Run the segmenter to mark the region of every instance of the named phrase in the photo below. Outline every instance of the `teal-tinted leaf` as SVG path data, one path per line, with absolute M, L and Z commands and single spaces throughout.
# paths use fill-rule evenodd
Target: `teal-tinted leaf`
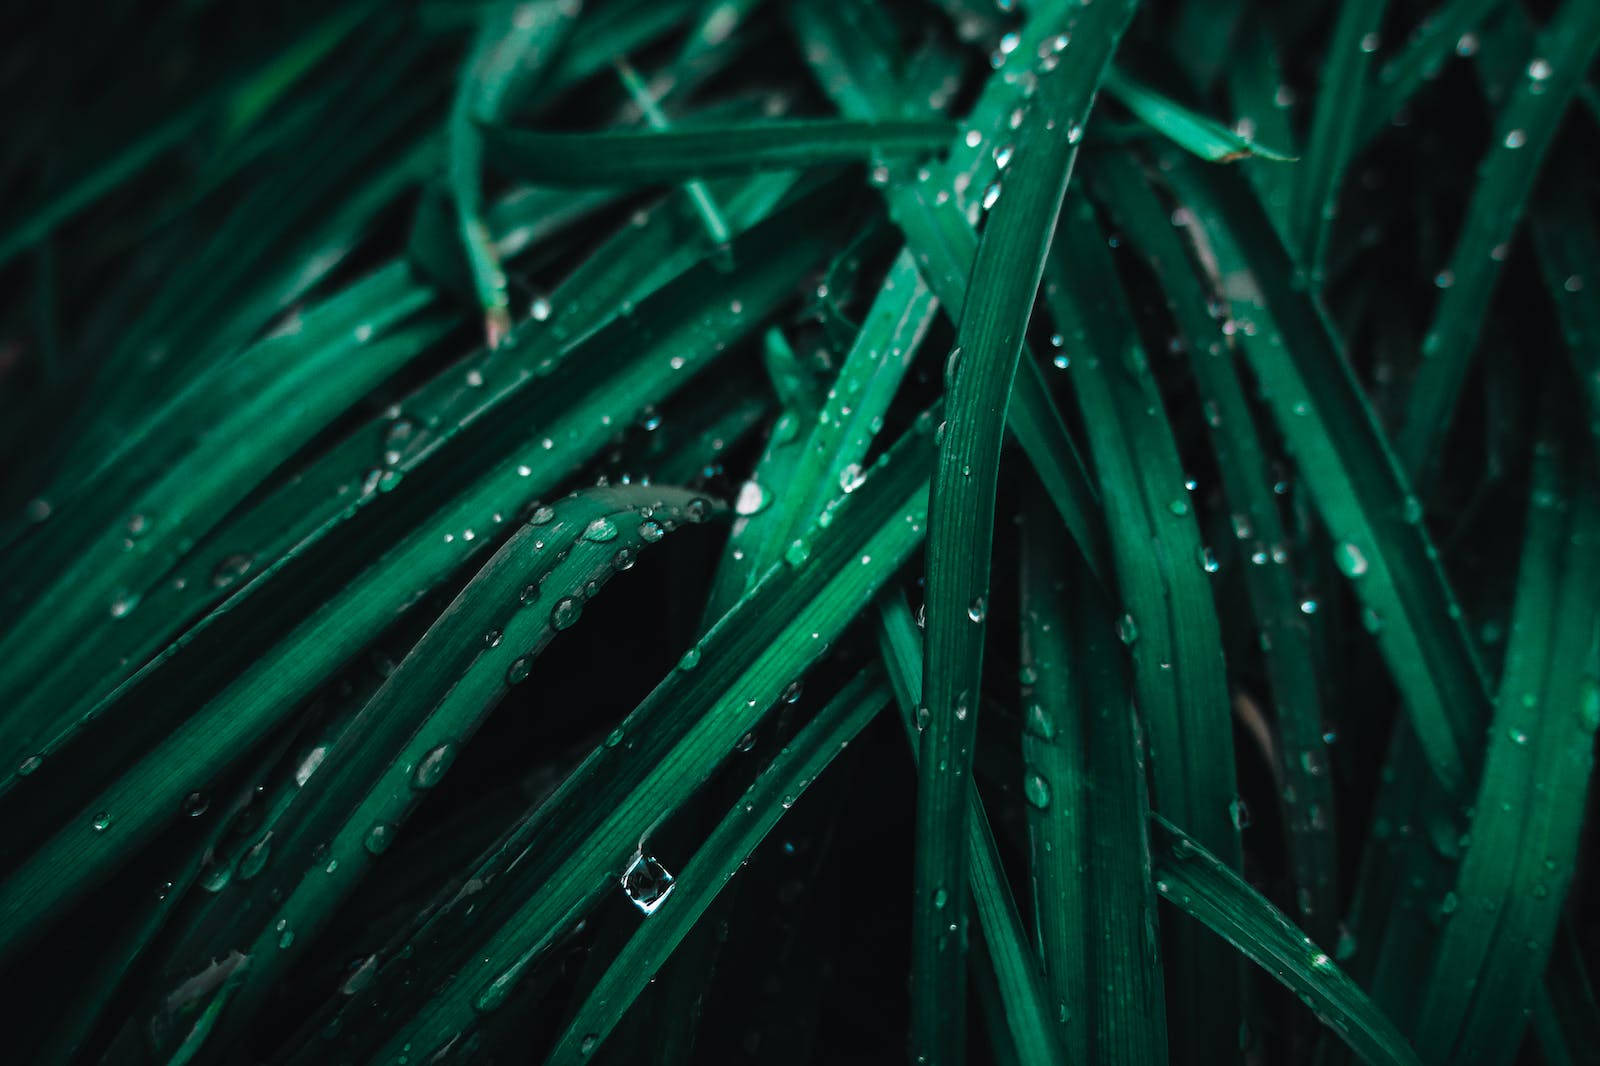
M 1404 697 L 1406 710 L 1435 775 L 1450 795 L 1462 796 L 1474 776 L 1478 737 L 1489 719 L 1486 684 L 1422 519 L 1422 505 L 1411 492 L 1318 304 L 1296 285 L 1299 274 L 1253 199 L 1224 176 L 1180 166 L 1170 171 L 1181 202 L 1194 212 L 1195 234 L 1203 237 L 1235 319 L 1250 322 L 1241 346 L 1338 552 L 1338 564 L 1365 610 L 1365 622 Z
M 491 125 L 481 128 L 490 165 L 535 184 L 553 186 L 636 185 L 672 183 L 688 179 L 771 169 L 795 169 L 890 156 L 923 154 L 948 143 L 953 129 L 948 123 L 931 121 L 892 121 L 866 123 L 849 120 L 793 120 L 720 126 L 693 126 L 658 132 L 545 133 Z
M 1446 269 L 1454 281 L 1442 291 L 1421 348 L 1422 360 L 1410 391 L 1404 421 L 1396 443 L 1403 466 L 1423 488 L 1430 482 L 1497 286 L 1501 266 L 1566 109 L 1600 47 L 1600 6 L 1586 0 L 1567 0 L 1535 38 L 1525 72 L 1495 119 L 1488 150 L 1482 159 L 1467 214 Z
M 1347 1045 L 1372 1066 L 1419 1066 L 1421 1061 L 1398 1030 L 1331 958 L 1219 859 L 1163 819 L 1154 816 L 1151 823 L 1156 885 L 1162 896 L 1230 942 L 1266 972 L 1301 997 Z
M 1211 162 L 1227 163 L 1251 157 L 1278 162 L 1292 162 L 1294 157 L 1263 145 L 1236 130 L 1202 116 L 1146 86 L 1114 66 L 1106 78 L 1106 89 L 1146 125 L 1198 157 Z
M 837 693 L 794 739 L 790 740 L 725 816 L 676 877 L 671 901 L 642 923 L 571 1018 L 546 1059 L 549 1063 L 582 1062 L 605 1040 L 616 1023 L 758 845 L 805 790 L 890 699 L 886 683 L 864 671 Z
M 1018 129 L 1016 156 L 1003 177 L 979 245 L 946 374 L 947 418 L 929 511 L 927 648 L 923 698 L 929 712 L 919 768 L 915 921 L 913 939 L 913 1054 L 933 1062 L 960 1061 L 964 1041 L 965 961 L 960 927 L 966 923 L 965 796 L 976 730 L 999 459 L 1007 408 L 1027 325 L 1076 152 L 1077 138 L 1061 132 L 1082 128 L 1115 46 L 1132 12 L 1132 4 L 1107 4 L 1086 10 L 1061 28 L 1073 36 L 1060 64 L 1041 73 L 1038 90 Z M 950 913 L 942 914 L 931 903 L 941 891 L 950 894 Z
M 1593 763 L 1594 733 L 1600 722 L 1600 527 L 1600 505 L 1587 448 L 1572 456 L 1552 441 L 1544 441 L 1536 458 L 1516 599 L 1485 764 L 1448 921 L 1436 954 L 1416 1033 L 1417 1044 L 1431 1060 L 1507 1065 L 1515 1058 L 1580 854 L 1580 833 Z

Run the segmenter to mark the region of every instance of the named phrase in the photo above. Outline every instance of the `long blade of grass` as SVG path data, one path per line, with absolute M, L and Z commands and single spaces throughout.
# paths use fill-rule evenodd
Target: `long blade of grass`
M 1096 160 L 1090 187 L 1130 242 L 1141 250 L 1158 277 L 1176 321 L 1200 397 L 1238 548 L 1233 557 L 1240 562 L 1258 625 L 1281 747 L 1279 790 L 1286 807 L 1295 886 L 1295 909 L 1301 924 L 1315 936 L 1331 941 L 1339 907 L 1333 789 L 1324 749 L 1324 710 L 1314 649 L 1291 561 L 1273 557 L 1289 542 L 1270 477 L 1270 465 L 1234 361 L 1236 328 L 1228 329 L 1208 310 L 1221 296 L 1222 278 L 1197 276 L 1171 212 L 1159 200 L 1140 167 L 1125 155 Z M 1200 565 L 1209 572 L 1219 567 L 1213 556 L 1204 556 Z
M 1600 7 L 1586 0 L 1567 0 L 1537 35 L 1523 77 L 1495 119 L 1488 150 L 1482 159 L 1467 213 L 1446 270 L 1452 281 L 1442 292 L 1422 344 L 1422 359 L 1412 385 L 1396 447 L 1402 463 L 1418 485 L 1426 489 L 1438 464 L 1440 451 L 1494 297 L 1502 263 L 1571 99 L 1600 48 Z
M 1237 798 L 1230 712 L 1220 634 L 1197 525 L 1173 435 L 1091 207 L 1085 199 L 1063 213 L 1061 240 L 1046 272 L 1045 301 L 1073 359 L 1068 373 L 1090 440 L 1090 452 L 1102 489 L 1122 611 L 1116 630 L 1132 654 L 1134 688 L 1146 728 L 1152 807 L 1185 824 L 1229 861 L 1239 862 L 1239 832 L 1230 815 Z M 1177 993 L 1169 1004 L 1174 1046 L 1199 1061 L 1227 1056 L 1236 1045 L 1237 981 L 1228 960 L 1198 938 L 1198 929 L 1181 924 L 1172 929 L 1165 963 Z
M 689 490 L 642 487 L 587 489 L 552 506 L 539 508 L 467 584 L 358 715 L 333 765 L 318 768 L 295 799 L 303 811 L 294 825 L 280 823 L 254 846 L 270 848 L 272 864 L 286 870 L 280 878 L 282 902 L 259 916 L 254 930 L 243 930 L 253 963 L 221 993 L 227 1004 L 220 1015 L 210 1003 L 202 1011 L 208 1031 L 221 1018 L 249 1018 L 290 965 L 314 945 L 332 915 L 375 867 L 403 829 L 408 814 L 443 780 L 453 762 L 497 703 L 533 673 L 539 656 L 558 635 L 578 623 L 584 606 L 611 576 L 632 567 L 640 550 L 681 525 L 702 522 L 712 515 L 709 502 Z M 194 1048 L 208 1035 L 189 1031 L 184 1042 Z M 226 1024 L 212 1040 L 227 1040 Z
M 1265 146 L 1238 131 L 1201 115 L 1143 84 L 1114 66 L 1108 74 L 1105 83 L 1106 89 L 1142 122 L 1183 149 L 1208 162 L 1227 163 L 1252 157 L 1278 162 L 1293 162 L 1293 156 Z
M 969 778 L 966 800 L 969 808 L 966 843 L 972 904 L 987 951 L 1009 1031 L 1010 1045 L 1020 1062 L 1031 1065 L 1062 1061 L 1063 1047 L 1056 1038 L 1045 986 L 1009 887 L 993 833 L 975 782 Z M 925 672 L 922 656 L 923 639 L 903 596 L 886 596 L 879 604 L 878 638 L 880 653 L 889 672 L 914 761 L 920 762 L 922 683 Z M 947 910 L 949 897 L 934 897 L 935 910 Z
M 1600 580 L 1600 503 L 1587 450 L 1573 457 L 1548 439 L 1537 451 L 1511 635 L 1467 845 L 1416 1032 L 1417 1044 L 1433 1060 L 1507 1065 L 1516 1056 L 1579 856 L 1581 830 L 1593 761 L 1593 737 L 1600 718 Z
M 777 822 L 841 751 L 887 703 L 891 694 L 883 680 L 864 670 L 827 703 L 795 738 L 787 743 L 701 845 L 675 879 L 672 901 L 639 927 L 568 1022 L 544 1061 L 550 1063 L 583 1062 L 599 1047 L 666 960 Z
M 481 127 L 488 163 L 505 173 L 542 186 L 646 185 L 673 183 L 690 179 L 771 169 L 797 169 L 867 159 L 922 154 L 948 143 L 954 129 L 950 123 L 931 121 L 892 121 L 866 123 L 850 120 L 792 119 L 783 121 L 687 127 L 657 132 L 550 133 L 490 125 Z
M 1251 322 L 1241 345 L 1267 404 L 1296 461 L 1315 506 L 1337 546 L 1334 560 L 1363 605 L 1365 627 L 1374 637 L 1404 699 L 1407 713 L 1433 772 L 1449 795 L 1461 797 L 1475 776 L 1479 736 L 1489 719 L 1489 701 L 1482 671 L 1422 520 L 1422 507 L 1410 488 L 1316 300 L 1294 286 L 1299 275 L 1253 198 L 1217 173 L 1203 173 L 1179 164 L 1168 173 L 1181 200 L 1197 216 L 1190 224 L 1204 238 L 1236 320 Z
M 38 931 L 38 921 L 76 897 L 176 813 L 178 800 L 241 754 L 333 668 L 360 649 L 374 629 L 491 544 L 496 516 L 526 506 L 562 473 L 557 465 L 541 459 L 538 481 L 530 459 L 542 451 L 538 435 L 510 443 L 502 457 L 441 507 L 434 499 L 424 522 L 356 577 L 164 741 L 160 757 L 141 761 L 28 862 L 29 874 L 12 876 L 0 890 L 0 943 L 8 950 Z M 560 387 L 560 373 L 546 380 L 546 400 L 563 406 L 549 412 L 544 431 L 570 455 L 591 455 L 610 439 L 612 423 L 632 421 L 643 408 L 664 398 L 786 298 L 801 273 L 815 263 L 832 231 L 812 216 L 817 199 L 801 202 L 747 236 L 743 246 L 748 255 L 760 248 L 765 253 L 732 280 L 709 264 L 656 295 L 657 307 L 670 313 L 649 342 L 637 347 L 625 341 L 647 316 L 642 306 L 632 319 L 618 320 L 615 337 L 602 330 L 585 341 L 593 355 L 568 375 L 605 383 L 598 391 L 575 395 Z M 639 361 L 632 372 L 601 376 L 595 371 L 608 358 Z M 676 304 L 686 291 L 700 291 L 703 299 Z M 729 292 L 743 310 L 729 311 Z M 407 492 L 404 482 L 387 495 Z
M 862 489 L 846 500 L 806 549 L 773 568 L 685 657 L 680 665 L 619 728 L 633 742 L 596 750 L 536 816 L 508 837 L 489 867 L 517 866 L 516 877 L 479 876 L 500 889 L 521 885 L 491 928 L 478 922 L 470 959 L 463 959 L 452 981 L 400 1015 L 390 1015 L 380 1033 L 386 1059 L 408 1044 L 431 1055 L 471 1021 L 476 1010 L 490 1010 L 516 986 L 555 936 L 589 905 L 663 816 L 677 807 L 778 698 L 782 690 L 814 661 L 921 542 L 930 426 L 914 430 L 878 464 Z M 435 916 L 419 934 L 429 944 L 457 953 L 462 929 L 448 930 L 465 915 L 449 910 Z M 421 949 L 391 963 L 405 969 L 429 951 Z M 496 905 L 474 899 L 474 909 Z
M 924 698 L 928 713 L 919 766 L 916 873 L 913 936 L 912 1050 L 932 1063 L 962 1061 L 964 1049 L 965 993 L 966 852 L 963 846 L 967 784 L 975 742 L 998 471 L 1007 408 L 1033 303 L 1076 154 L 1077 138 L 1067 131 L 1082 128 L 1133 4 L 1105 4 L 1060 27 L 1073 36 L 1062 63 L 1040 73 L 1038 91 L 1019 128 L 1016 153 L 980 241 L 947 372 L 947 421 L 930 501 L 927 582 L 928 611 Z M 951 909 L 944 915 L 932 904 L 941 892 L 950 894 Z
M 1227 71 L 1230 103 L 1240 125 L 1249 129 L 1251 136 L 1280 147 L 1285 152 L 1294 156 L 1298 142 L 1290 121 L 1294 96 L 1287 85 L 1276 41 L 1260 15 L 1244 20 Z M 1242 165 L 1279 233 L 1289 234 L 1294 192 L 1299 176 L 1294 167 L 1277 166 L 1273 161 L 1242 161 Z
M 1421 1061 L 1395 1026 L 1327 955 L 1225 864 L 1172 824 L 1157 816 L 1151 819 L 1156 885 L 1161 895 L 1223 937 L 1274 978 L 1304 999 L 1341 1040 L 1372 1066 L 1420 1066 Z
M 1035 499 L 1024 518 L 1021 580 L 1024 791 L 1028 806 L 1033 915 L 1044 972 L 1055 1001 L 1057 1026 L 1069 1062 L 1152 1065 L 1166 1061 L 1165 1015 L 1148 844 L 1145 834 L 1147 803 L 1143 765 L 1123 662 L 1117 648 L 1111 613 L 1101 591 L 1081 564 L 1075 564 L 1054 518 Z
M 1473 32 L 1486 27 L 1505 0 L 1448 0 L 1426 14 L 1398 52 L 1384 61 L 1365 93 L 1356 141 L 1358 146 L 1366 145 L 1383 129 L 1428 80 L 1438 75 L 1452 54 L 1465 54 L 1470 50 Z

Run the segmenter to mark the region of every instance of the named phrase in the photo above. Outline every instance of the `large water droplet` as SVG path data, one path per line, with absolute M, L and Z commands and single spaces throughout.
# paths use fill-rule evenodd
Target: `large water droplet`
M 615 540 L 619 532 L 612 518 L 603 516 L 591 522 L 586 528 L 583 535 L 584 539 L 592 542 L 603 543 Z
M 1032 806 L 1043 811 L 1049 807 L 1052 796 L 1049 783 L 1043 775 L 1033 768 L 1027 768 L 1024 774 L 1024 793 L 1027 800 Z
M 638 851 L 619 881 L 631 902 L 645 915 L 651 915 L 663 904 L 674 888 L 674 877 L 653 857 Z
M 551 612 L 551 624 L 553 628 L 559 631 L 568 629 L 578 621 L 582 610 L 581 604 L 575 597 L 567 596 L 557 601 Z
M 412 786 L 418 789 L 429 789 L 438 784 L 454 761 L 457 751 L 456 744 L 449 742 L 440 744 L 428 751 L 418 763 L 412 777 Z

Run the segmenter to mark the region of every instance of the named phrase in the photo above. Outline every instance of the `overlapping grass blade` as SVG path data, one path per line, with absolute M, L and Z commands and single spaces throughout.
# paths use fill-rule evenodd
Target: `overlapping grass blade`
M 1383 129 L 1428 80 L 1438 75 L 1451 54 L 1470 51 L 1473 32 L 1487 27 L 1492 17 L 1506 0 L 1449 0 L 1427 13 L 1398 52 L 1384 61 L 1364 94 L 1356 140 L 1358 147 L 1367 144 Z
M 381 1042 L 386 1058 L 407 1044 L 431 1055 L 472 1021 L 475 1011 L 491 1010 L 507 997 L 556 936 L 583 912 L 661 818 L 676 808 L 757 722 L 793 679 L 803 674 L 921 542 L 931 425 L 915 429 L 879 462 L 861 490 L 851 495 L 809 543 L 808 550 L 769 570 L 620 727 L 624 742 L 596 750 L 548 802 L 509 834 L 475 879 L 496 893 L 474 895 L 471 939 L 463 944 L 462 905 L 437 911 L 380 976 L 387 1019 L 347 1017 L 342 1030 L 353 1040 Z M 403 971 L 442 951 L 461 961 L 452 965 L 456 977 L 421 1001 L 396 1001 L 403 991 Z
M 886 683 L 865 670 L 840 690 L 764 769 L 675 878 L 672 901 L 641 924 L 566 1025 L 546 1059 L 548 1063 L 583 1062 L 606 1039 L 612 1029 L 721 891 L 785 813 L 858 732 L 862 730 L 891 698 Z
M 510 348 L 473 355 L 459 374 L 437 375 L 404 399 L 395 411 L 379 414 L 277 492 L 220 525 L 167 582 L 145 590 L 136 627 L 103 624 L 100 640 L 80 642 L 52 671 L 48 684 L 33 684 L 14 713 L 21 718 L 24 707 L 53 708 L 70 732 L 35 746 L 28 759 L 60 745 L 86 716 L 102 714 L 131 676 L 123 662 L 147 665 L 137 679 L 159 671 L 177 647 L 169 644 L 182 629 L 227 596 L 257 594 L 259 584 L 235 588 L 247 576 L 279 573 L 286 560 L 306 554 L 330 538 L 342 539 L 349 521 L 367 508 L 395 505 L 393 490 L 404 477 L 427 473 L 449 443 L 493 424 L 522 423 L 517 401 L 537 388 L 549 394 L 550 376 L 598 328 L 616 320 L 621 306 L 639 301 L 707 256 L 703 248 L 679 242 L 687 218 L 670 208 L 642 216 L 645 223 L 604 244 L 552 294 L 550 320 L 525 323 Z M 538 449 L 530 449 L 522 463 L 541 487 L 551 487 L 594 453 L 547 429 Z M 730 219 L 741 232 L 768 212 L 789 183 L 783 175 L 757 178 L 728 199 Z M 363 317 L 378 313 L 371 301 L 362 298 L 339 320 L 332 339 L 344 344 L 343 328 L 358 332 Z M 505 217 L 509 234 L 516 234 L 540 208 L 537 199 Z M 642 336 L 661 325 L 645 318 L 632 327 L 612 324 L 612 337 Z M 527 430 L 513 427 L 512 438 L 492 442 L 476 459 L 497 462 L 496 447 L 514 447 Z M 426 287 L 411 283 L 377 299 L 403 299 L 406 292 L 427 292 Z M 565 410 L 555 396 L 547 394 L 549 417 L 559 419 Z M 16 784 L 15 771 L 0 779 L 6 788 Z M 582 374 L 569 370 L 564 378 L 578 383 Z M 708 268 L 700 286 L 715 284 Z M 644 401 L 647 406 L 661 402 L 660 392 Z M 741 326 L 747 321 L 737 314 L 726 320 Z M 663 373 L 660 380 L 668 383 L 680 375 Z
M 1325 717 L 1314 650 L 1292 560 L 1285 555 L 1289 541 L 1273 489 L 1268 458 L 1234 362 L 1237 324 L 1230 330 L 1208 310 L 1221 297 L 1222 277 L 1198 277 L 1170 212 L 1157 197 L 1137 163 L 1122 155 L 1096 160 L 1090 187 L 1132 245 L 1140 249 L 1159 279 L 1176 322 L 1200 396 L 1237 546 L 1231 557 L 1241 566 L 1259 630 L 1280 746 L 1276 769 L 1286 809 L 1295 885 L 1295 909 L 1302 925 L 1317 937 L 1331 941 L 1339 907 L 1333 789 L 1322 739 Z M 1208 573 L 1220 567 L 1213 555 L 1203 555 L 1201 565 Z
M 891 121 L 868 123 L 850 120 L 791 119 L 774 122 L 695 126 L 659 132 L 556 133 L 489 125 L 481 128 L 488 163 L 503 172 L 542 186 L 649 185 L 772 169 L 798 169 L 867 159 L 924 154 L 947 143 L 954 129 L 950 123 L 931 121 Z
M 1446 434 L 1490 309 L 1505 257 L 1568 105 L 1600 48 L 1600 7 L 1587 0 L 1567 0 L 1535 38 L 1525 73 L 1495 119 L 1488 150 L 1480 162 L 1476 184 L 1445 273 L 1453 280 L 1443 289 L 1422 345 L 1422 359 L 1412 384 L 1396 446 L 1402 463 L 1419 486 L 1426 489 L 1437 467 Z
M 1444 910 L 1450 915 L 1436 953 L 1416 1033 L 1417 1044 L 1431 1060 L 1508 1065 L 1516 1056 L 1579 856 L 1579 837 L 1593 764 L 1593 735 L 1600 722 L 1600 591 L 1600 503 L 1587 448 L 1572 456 L 1560 443 L 1545 440 L 1536 455 L 1516 600 L 1485 765 L 1457 882 Z
M 974 781 L 969 776 L 965 798 L 969 809 L 966 824 L 967 872 L 973 909 L 992 970 L 1009 1032 L 1011 1052 L 1026 1066 L 1063 1061 L 1064 1047 L 1058 1040 L 1042 976 L 1013 898 L 990 823 Z M 885 596 L 879 605 L 879 650 L 890 675 L 914 761 L 920 762 L 922 725 L 923 638 L 902 596 Z M 947 911 L 950 901 L 948 895 L 932 900 L 936 910 Z
M 1152 1064 L 1166 1061 L 1165 1013 L 1145 820 L 1147 805 L 1142 759 L 1124 667 L 1105 594 L 1070 552 L 1052 515 L 1036 500 L 1025 516 L 1021 581 L 1024 792 L 1028 807 L 1033 915 L 1044 972 L 1055 1001 L 1058 1030 L 1069 1062 Z
M 1225 864 L 1176 827 L 1157 816 L 1151 819 L 1156 886 L 1163 897 L 1226 939 L 1269 974 L 1304 999 L 1341 1040 L 1372 1066 L 1420 1066 L 1421 1061 L 1402 1035 L 1350 978 L 1317 946 Z
M 587 356 L 567 365 L 566 377 L 604 383 L 588 393 L 563 387 L 561 371 L 546 379 L 547 423 L 529 441 L 524 434 L 507 442 L 502 455 L 443 505 L 429 498 L 425 520 L 238 676 L 202 710 L 184 721 L 152 756 L 138 762 L 40 852 L 0 890 L 5 918 L 0 940 L 7 951 L 37 931 L 38 919 L 68 904 L 176 813 L 178 800 L 235 759 L 342 661 L 362 648 L 374 629 L 493 543 L 497 516 L 518 511 L 565 473 L 558 463 L 541 458 L 536 480 L 532 459 L 558 442 L 567 457 L 591 455 L 611 437 L 613 423 L 627 421 L 674 390 L 788 297 L 797 278 L 817 261 L 832 231 L 814 215 L 825 193 L 797 203 L 748 235 L 741 247 L 748 255 L 763 251 L 733 280 L 708 264 L 652 298 L 662 317 L 647 313 L 648 301 L 631 317 L 586 339 Z M 595 372 L 608 358 L 634 369 L 613 375 Z M 645 344 L 628 343 L 642 327 L 650 331 Z M 408 489 L 404 482 L 386 495 L 399 499 Z M 729 292 L 741 305 L 740 313 L 728 310 Z
M 1068 372 L 1090 441 L 1090 452 L 1102 490 L 1122 611 L 1116 630 L 1132 654 L 1134 688 L 1146 730 L 1153 807 L 1185 825 L 1231 863 L 1239 862 L 1239 836 L 1231 814 L 1237 799 L 1230 708 L 1219 629 L 1199 534 L 1174 438 L 1091 207 L 1085 198 L 1063 212 L 1061 236 L 1046 273 L 1045 302 L 1073 360 Z M 1199 1061 L 1225 1056 L 1236 1043 L 1237 980 L 1228 960 L 1199 938 L 1199 930 L 1180 924 L 1172 930 L 1165 962 L 1179 992 L 1169 1003 L 1174 1046 Z
M 537 511 L 474 576 L 368 702 L 341 740 L 335 759 L 315 768 L 293 799 L 299 817 L 281 820 L 251 848 L 271 850 L 267 860 L 282 871 L 273 880 L 283 901 L 258 916 L 254 928 L 239 929 L 252 962 L 220 995 L 228 1002 L 220 1016 L 212 1004 L 197 1004 L 207 1029 L 220 1017 L 249 1018 L 290 964 L 312 947 L 336 908 L 350 896 L 402 831 L 408 815 L 442 779 L 494 706 L 535 671 L 538 657 L 560 633 L 578 624 L 584 605 L 613 574 L 632 568 L 640 550 L 674 528 L 711 518 L 711 504 L 690 490 L 643 487 L 588 489 Z M 189 1030 L 185 1044 L 195 1048 L 205 1036 Z
M 947 417 L 930 503 L 924 701 L 928 711 L 919 766 L 915 916 L 913 940 L 912 1053 L 934 1062 L 961 1061 L 964 1041 L 966 964 L 961 928 L 966 922 L 965 792 L 975 743 L 999 460 L 1008 403 L 1022 348 L 1022 342 L 1077 150 L 1073 129 L 1081 129 L 1133 5 L 1108 5 L 1061 27 L 1074 36 L 1061 63 L 1040 73 L 1038 90 L 1017 131 L 1016 156 L 1005 175 L 980 242 L 946 375 Z M 950 895 L 950 911 L 944 915 L 932 904 L 941 892 Z
M 1204 237 L 1235 319 L 1250 321 L 1241 346 L 1320 515 L 1337 546 L 1335 562 L 1363 605 L 1365 626 L 1374 638 L 1404 699 L 1407 713 L 1433 772 L 1448 794 L 1461 798 L 1475 776 L 1480 731 L 1489 720 L 1489 699 L 1476 656 L 1422 520 L 1422 505 L 1412 493 L 1316 301 L 1294 285 L 1299 274 L 1257 204 L 1227 176 L 1180 165 L 1169 171 L 1180 201 L 1196 215 L 1190 225 Z
M 454 97 L 449 126 L 449 185 L 456 208 L 459 229 L 484 317 L 487 346 L 496 349 L 510 328 L 509 299 L 506 279 L 483 219 L 483 146 L 481 122 L 493 121 L 526 85 L 546 69 L 571 29 L 581 5 L 570 0 L 538 0 L 530 4 L 499 0 L 486 8 Z
M 1117 100 L 1150 128 L 1196 156 L 1210 162 L 1227 163 L 1252 157 L 1278 162 L 1292 162 L 1294 157 L 1256 142 L 1253 138 L 1199 114 L 1143 84 L 1114 66 L 1106 76 L 1105 87 Z
M 1286 85 L 1276 42 L 1262 17 L 1247 18 L 1241 25 L 1237 44 L 1227 67 L 1229 98 L 1239 123 L 1248 127 L 1252 135 L 1294 156 L 1297 142 L 1290 120 L 1293 97 Z M 1274 161 L 1245 161 L 1241 163 L 1280 235 L 1289 233 L 1294 192 L 1299 177 L 1295 168 L 1275 165 Z

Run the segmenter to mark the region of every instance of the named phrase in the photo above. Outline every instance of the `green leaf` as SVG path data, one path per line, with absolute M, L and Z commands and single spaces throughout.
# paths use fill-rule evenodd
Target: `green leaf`
M 1318 304 L 1298 284 L 1299 274 L 1252 197 L 1217 175 L 1179 166 L 1169 172 L 1181 202 L 1194 213 L 1193 234 L 1204 239 L 1236 321 L 1248 321 L 1242 346 L 1265 400 L 1296 461 L 1310 495 L 1337 548 L 1335 562 L 1362 604 L 1364 626 L 1375 640 L 1404 698 L 1406 713 L 1426 753 L 1429 766 L 1448 794 L 1461 797 L 1475 776 L 1479 735 L 1489 720 L 1488 690 L 1423 520 L 1422 505 L 1411 492 Z
M 1198 276 L 1170 211 L 1156 196 L 1140 167 L 1125 155 L 1096 160 L 1090 186 L 1119 229 L 1146 257 L 1165 291 L 1193 374 L 1221 480 L 1235 546 L 1222 552 L 1242 572 L 1258 626 L 1278 735 L 1274 770 L 1287 812 L 1297 915 L 1309 932 L 1326 939 L 1332 937 L 1339 907 L 1333 787 L 1328 775 L 1323 705 L 1315 653 L 1291 559 L 1270 557 L 1289 542 L 1270 475 L 1270 464 L 1235 364 L 1237 323 L 1229 330 L 1209 310 L 1222 296 L 1223 278 Z M 1209 574 L 1222 566 L 1209 547 L 1196 562 Z
M 1084 567 L 1068 552 L 1061 530 L 1036 497 L 1024 519 L 1021 583 L 1021 672 L 1024 727 L 1022 739 L 1034 923 L 1067 1061 L 1129 1064 L 1167 1061 L 1162 978 L 1145 822 L 1148 808 L 1143 762 L 1123 660 L 1117 647 L 1110 607 Z
M 1134 687 L 1149 751 L 1152 807 L 1185 824 L 1229 862 L 1239 862 L 1239 832 L 1230 815 L 1237 798 L 1230 708 L 1219 629 L 1199 532 L 1173 435 L 1093 211 L 1085 198 L 1064 211 L 1061 236 L 1046 272 L 1045 302 L 1073 360 L 1067 372 L 1089 437 L 1089 450 L 1102 491 L 1121 607 L 1116 631 L 1132 655 Z M 1165 960 L 1170 979 L 1178 983 L 1169 1018 L 1175 1048 L 1202 1061 L 1227 1055 L 1236 1044 L 1237 983 L 1213 945 L 1200 941 L 1193 926 L 1179 925 L 1173 930 Z
M 1421 1061 L 1402 1035 L 1348 976 L 1320 949 L 1224 863 L 1158 815 L 1151 820 L 1156 886 L 1162 896 L 1233 944 L 1261 968 L 1300 997 L 1344 1043 L 1371 1066 L 1419 1066 Z
M 1480 163 L 1477 179 L 1455 247 L 1445 268 L 1453 282 L 1443 290 L 1422 343 L 1421 362 L 1410 390 L 1404 421 L 1396 443 L 1402 463 L 1419 485 L 1426 489 L 1439 463 L 1441 449 L 1494 296 L 1503 261 L 1570 100 L 1600 48 L 1600 7 L 1587 0 L 1567 0 L 1536 36 L 1524 75 L 1495 119 L 1488 149 Z
M 790 120 L 730 125 L 700 125 L 658 132 L 552 133 L 488 125 L 481 130 L 489 163 L 506 173 L 542 186 L 646 185 L 674 183 L 694 178 L 777 169 L 798 169 L 877 158 L 921 154 L 945 145 L 953 134 L 951 123 L 930 121 L 889 121 L 870 123 L 847 120 Z
M 1079 141 L 1070 131 L 1082 128 L 1113 51 L 1132 12 L 1132 4 L 1107 4 L 1089 10 L 1061 28 L 1074 36 L 1061 64 L 1041 74 L 1038 91 L 1019 129 L 1016 156 L 1007 171 L 981 238 L 946 375 L 947 421 L 930 500 L 924 700 L 929 712 L 919 769 L 915 916 L 913 940 L 912 1053 L 931 1062 L 960 1061 L 963 1051 L 966 971 L 961 927 L 966 921 L 965 791 L 975 742 L 998 471 L 1007 407 L 1027 325 Z M 951 897 L 948 916 L 932 905 L 941 892 Z
M 1537 449 L 1510 639 L 1467 844 L 1454 890 L 1443 907 L 1449 917 L 1436 953 L 1416 1033 L 1417 1044 L 1431 1060 L 1508 1065 L 1516 1056 L 1577 863 L 1600 707 L 1600 502 L 1587 449 L 1573 457 L 1548 437 Z
M 1107 90 L 1145 124 L 1187 151 L 1209 162 L 1228 163 L 1252 157 L 1278 162 L 1291 162 L 1295 157 L 1266 147 L 1222 124 L 1197 114 L 1184 106 L 1144 85 L 1113 66 L 1104 82 Z
M 790 807 L 890 699 L 885 682 L 864 670 L 838 692 L 763 770 L 675 877 L 671 900 L 639 926 L 566 1025 L 546 1058 L 547 1063 L 582 1062 L 597 1048 L 718 895 Z

